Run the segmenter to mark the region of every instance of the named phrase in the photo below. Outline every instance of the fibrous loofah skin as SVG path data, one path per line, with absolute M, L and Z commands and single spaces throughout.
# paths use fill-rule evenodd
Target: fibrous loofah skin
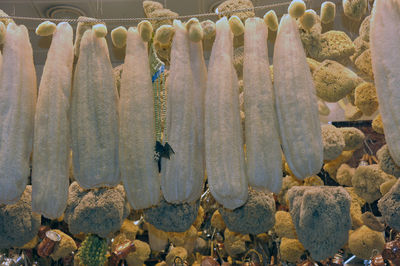
M 255 190 L 250 189 L 248 199 L 246 203 L 242 206 L 232 211 L 222 208 L 219 209 L 223 219 L 229 230 L 243 234 L 252 234 L 256 235 L 267 231 L 272 228 L 275 222 L 275 202 L 271 194 L 267 194 L 263 192 Z
M 121 185 L 111 189 L 105 188 L 86 190 L 80 187 L 76 181 L 69 186 L 69 195 L 67 207 L 65 213 L 64 220 L 68 223 L 70 232 L 74 234 L 82 233 L 91 233 L 96 234 L 102 237 L 106 237 L 110 233 L 119 230 L 122 224 L 124 219 L 128 216 L 130 209 L 125 197 L 125 191 Z
M 31 186 L 27 186 L 20 199 L 16 204 L 0 205 L 0 248 L 21 247 L 37 235 L 41 222 L 41 215 L 32 212 L 31 203 L 31 193 L 32 189 Z
M 121 87 L 120 92 L 121 98 L 119 106 L 119 156 L 121 175 L 129 203 L 135 210 L 139 209 L 148 208 L 158 203 L 160 199 L 160 178 L 157 167 L 157 163 L 154 159 L 155 131 L 154 99 L 147 48 L 147 43 L 144 43 L 137 29 L 130 27 L 128 33 L 126 52 L 122 73 L 120 81 Z
M 398 100 L 400 95 L 400 77 L 399 73 L 400 65 L 400 53 L 393 51 L 396 51 L 400 42 L 400 34 L 394 34 L 394 32 L 400 32 L 400 2 L 396 0 L 387 0 L 385 1 L 375 1 L 371 20 L 370 37 L 372 64 L 376 88 L 379 102 L 382 103 L 379 107 L 379 111 L 382 117 L 385 133 L 385 137 L 390 153 L 397 164 L 400 164 L 400 133 L 399 135 L 400 122 L 398 114 L 400 109 L 400 105 Z M 386 25 L 394 25 L 389 27 Z
M 400 179 L 398 179 L 398 180 L 394 186 L 379 200 L 378 205 L 379 210 L 382 214 L 384 221 L 390 226 L 396 230 L 400 230 Z
M 197 202 L 178 204 L 171 204 L 166 201 L 162 198 L 160 202 L 157 206 L 144 210 L 144 219 L 158 229 L 168 232 L 184 232 L 189 229 L 196 219 L 198 212 L 199 205 L 199 201 Z
M 30 42 L 27 28 L 22 25 L 18 26 L 13 23 L 9 23 L 7 27 L 7 36 L 3 48 L 3 56 L 0 77 L 0 163 L 0 204 L 11 204 L 16 203 L 25 189 L 30 173 L 30 160 L 34 131 L 34 119 L 37 95 L 36 75 L 35 70 L 32 47 Z
M 120 178 L 118 148 L 119 137 L 118 130 L 118 92 L 114 85 L 113 71 L 109 56 L 107 45 L 105 38 L 97 38 L 94 34 L 92 30 L 87 30 L 83 35 L 80 47 L 80 55 L 77 62 L 74 74 L 71 107 L 71 131 L 74 172 L 74 176 L 81 186 L 85 188 L 92 188 L 106 186 L 115 186 L 120 182 Z
M 69 180 L 70 152 L 70 116 L 69 116 L 73 63 L 74 56 L 73 51 L 73 29 L 69 24 L 64 22 L 59 24 L 53 38 L 41 79 L 35 117 L 34 140 L 34 149 L 32 167 L 32 207 L 34 211 L 39 213 L 50 219 L 55 219 L 61 216 L 64 212 L 67 203 Z
M 290 168 L 296 177 L 302 179 L 319 172 L 322 166 L 323 156 L 323 149 L 321 132 L 315 88 L 300 38 L 296 21 L 287 14 L 281 20 L 279 27 L 274 49 L 273 64 L 274 62 L 274 89 L 277 118 L 282 147 L 286 160 Z
M 350 196 L 343 187 L 294 187 L 288 191 L 288 198 L 290 202 L 290 212 L 294 222 L 299 240 L 310 253 L 314 260 L 321 260 L 333 255 L 348 241 L 348 231 L 351 227 L 350 206 Z

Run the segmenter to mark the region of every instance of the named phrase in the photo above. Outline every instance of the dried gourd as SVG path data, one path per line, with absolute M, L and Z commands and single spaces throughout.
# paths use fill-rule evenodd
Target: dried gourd
M 400 137 L 399 133 L 400 125 L 400 119 L 399 115 L 400 107 L 398 99 L 400 98 L 400 55 L 399 51 L 400 35 L 400 1 L 396 0 L 386 0 L 384 1 L 375 1 L 372 15 L 370 33 L 370 44 L 371 48 L 372 64 L 375 80 L 375 84 L 379 102 L 379 109 L 384 127 L 385 137 L 391 155 L 396 164 L 400 166 Z
M 16 203 L 25 189 L 30 173 L 30 157 L 32 149 L 35 109 L 37 93 L 36 77 L 33 56 L 32 48 L 29 40 L 28 31 L 25 26 L 18 26 L 13 23 L 9 23 L 7 27 L 7 32 L 3 50 L 3 58 L 0 85 L 0 195 L 0 204 L 9 204 Z
M 157 168 L 157 162 L 153 159 L 155 142 L 154 101 L 147 48 L 147 43 L 143 41 L 137 29 L 131 27 L 128 31 L 125 61 L 123 67 L 120 95 L 120 104 L 119 108 L 120 121 L 119 130 L 120 134 L 119 151 L 119 156 L 122 179 L 129 203 L 135 209 L 139 209 L 148 208 L 158 203 L 160 199 L 160 180 Z
M 119 175 L 118 148 L 118 94 L 114 84 L 113 71 L 108 52 L 107 44 L 105 38 L 98 38 L 92 30 L 87 30 L 83 35 L 80 47 L 80 55 L 75 70 L 74 75 L 71 108 L 71 124 L 74 177 L 82 187 L 87 189 L 104 186 L 114 186 L 119 183 L 120 179 Z
M 33 211 L 42 214 L 46 217 L 52 219 L 58 218 L 63 214 L 67 204 L 69 181 L 70 137 L 70 120 L 69 113 L 72 75 L 72 65 L 74 57 L 73 46 L 73 28 L 67 23 L 63 22 L 58 25 L 53 37 L 52 42 L 47 57 L 39 87 L 39 92 L 35 118 L 34 141 L 34 148 L 32 170 L 32 207 Z
M 259 18 L 248 18 L 245 23 L 244 64 L 243 62 L 244 93 L 245 131 L 247 166 L 247 174 L 250 187 L 262 189 L 267 189 L 278 194 L 282 185 L 282 160 L 279 135 L 276 123 L 276 117 L 274 105 L 273 86 L 271 80 L 269 68 L 267 42 L 268 29 L 263 20 Z
M 239 92 L 237 76 L 233 66 L 233 36 L 226 18 L 221 18 L 216 25 L 216 37 L 209 62 L 206 94 L 205 101 L 205 134 L 206 156 L 206 166 L 210 190 L 215 199 L 226 208 L 230 209 L 234 209 L 241 206 L 246 202 L 248 194 L 248 182 L 245 171 L 245 163 L 243 145 L 243 138 L 239 104 Z
M 174 151 L 170 159 L 162 158 L 161 182 L 161 186 L 164 197 L 168 202 L 173 203 L 193 202 L 199 197 L 202 189 L 201 184 L 204 177 L 203 172 L 204 167 L 202 163 L 203 157 L 203 147 L 198 142 L 198 135 L 203 133 L 199 130 L 201 122 L 196 117 L 195 101 L 199 100 L 194 97 L 195 93 L 195 89 L 190 57 L 188 32 L 180 20 L 174 20 L 173 26 L 175 30 L 175 34 L 173 38 L 171 52 L 171 62 L 169 78 L 167 84 L 167 110 L 164 137 Z
M 276 109 L 279 128 L 283 151 L 287 162 L 296 177 L 302 179 L 318 173 L 322 167 L 323 157 L 323 149 L 320 123 L 318 113 L 317 99 L 315 95 L 315 89 L 310 71 L 298 32 L 296 21 L 288 15 L 284 15 L 281 20 L 275 45 L 274 56 L 273 60 L 274 66 L 274 88 L 276 100 Z

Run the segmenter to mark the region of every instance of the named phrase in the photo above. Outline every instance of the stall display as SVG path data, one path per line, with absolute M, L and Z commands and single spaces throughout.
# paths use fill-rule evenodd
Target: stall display
M 34 18 L 11 16 L 0 10 L 0 183 L 0 265 L 199 265 L 282 265 L 286 266 L 400 265 L 400 204 L 399 123 L 396 114 L 400 80 L 400 0 L 341 0 L 323 1 L 297 0 L 259 5 L 261 1 L 239 0 L 221 1 L 210 14 L 180 15 L 161 3 L 147 0 L 142 2 L 145 18 L 110 18 L 106 15 L 82 14 L 75 19 Z M 47 45 L 39 48 L 47 54 L 42 70 L 36 63 L 36 41 Z M 37 22 L 35 30 L 26 26 Z

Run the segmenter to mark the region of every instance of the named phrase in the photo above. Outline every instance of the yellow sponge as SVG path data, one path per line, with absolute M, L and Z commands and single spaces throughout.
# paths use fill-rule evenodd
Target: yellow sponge
M 244 27 L 243 23 L 239 17 L 237 16 L 231 16 L 229 20 L 229 23 L 232 33 L 236 36 L 242 35 L 244 32 Z
M 6 28 L 3 22 L 0 21 L 0 44 L 3 44 L 5 40 L 6 30 Z
M 47 36 L 51 35 L 55 32 L 56 28 L 56 24 L 52 22 L 48 21 L 45 21 L 38 25 L 38 26 L 36 29 L 35 33 L 40 36 Z
M 336 6 L 333 2 L 327 1 L 323 3 L 322 2 L 320 14 L 321 18 L 321 22 L 324 24 L 328 24 L 334 21 L 335 16 L 336 12 Z
M 119 26 L 111 31 L 111 35 L 112 41 L 115 47 L 119 48 L 123 48 L 126 44 L 127 36 L 127 31 L 125 27 L 121 26 Z
M 144 42 L 148 42 L 151 40 L 153 31 L 153 27 L 151 23 L 147 20 L 143 20 L 145 21 L 141 21 L 138 25 L 138 30 L 141 37 Z
M 163 25 L 157 29 L 155 35 L 154 39 L 161 44 L 169 44 L 171 40 L 174 33 L 174 29 L 173 26 L 169 25 Z
M 107 34 L 108 33 L 106 25 L 102 24 L 97 24 L 93 26 L 92 29 L 93 30 L 95 35 L 97 36 L 95 37 L 101 38 L 105 37 Z
M 276 14 L 274 10 L 270 10 L 263 16 L 264 21 L 268 27 L 271 31 L 277 31 L 279 23 L 278 24 L 278 19 Z
M 198 42 L 202 40 L 203 40 L 204 35 L 202 26 L 201 25 L 197 18 L 192 18 L 186 23 L 186 27 L 189 33 L 189 39 L 194 42 Z
M 300 22 L 303 28 L 308 31 L 314 26 L 317 21 L 317 15 L 315 11 L 311 9 L 307 9 L 304 14 L 300 18 Z
M 288 12 L 291 17 L 295 18 L 299 18 L 305 13 L 306 7 L 306 6 L 303 0 L 293 0 L 289 6 L 288 8 Z

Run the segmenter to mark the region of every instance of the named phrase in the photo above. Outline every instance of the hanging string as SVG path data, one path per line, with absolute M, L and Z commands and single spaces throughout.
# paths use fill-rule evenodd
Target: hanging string
M 286 1 L 286 2 L 271 4 L 267 5 L 257 6 L 253 8 L 246 8 L 226 11 L 215 13 L 216 12 L 208 13 L 198 14 L 179 16 L 159 17 L 147 18 L 146 17 L 140 18 L 106 18 L 100 19 L 94 18 L 88 19 L 82 18 L 78 19 L 66 18 L 62 18 L 58 19 L 54 18 L 40 18 L 36 17 L 12 16 L 0 16 L 0 20 L 3 19 L 10 19 L 32 21 L 42 21 L 65 22 L 71 23 L 86 22 L 130 22 L 143 21 L 141 20 L 158 21 L 172 19 L 189 19 L 194 17 L 199 18 L 221 16 L 228 15 L 234 13 L 261 10 L 269 9 L 278 7 L 283 6 L 288 6 L 292 1 Z M 305 0 L 306 4 L 311 0 Z

